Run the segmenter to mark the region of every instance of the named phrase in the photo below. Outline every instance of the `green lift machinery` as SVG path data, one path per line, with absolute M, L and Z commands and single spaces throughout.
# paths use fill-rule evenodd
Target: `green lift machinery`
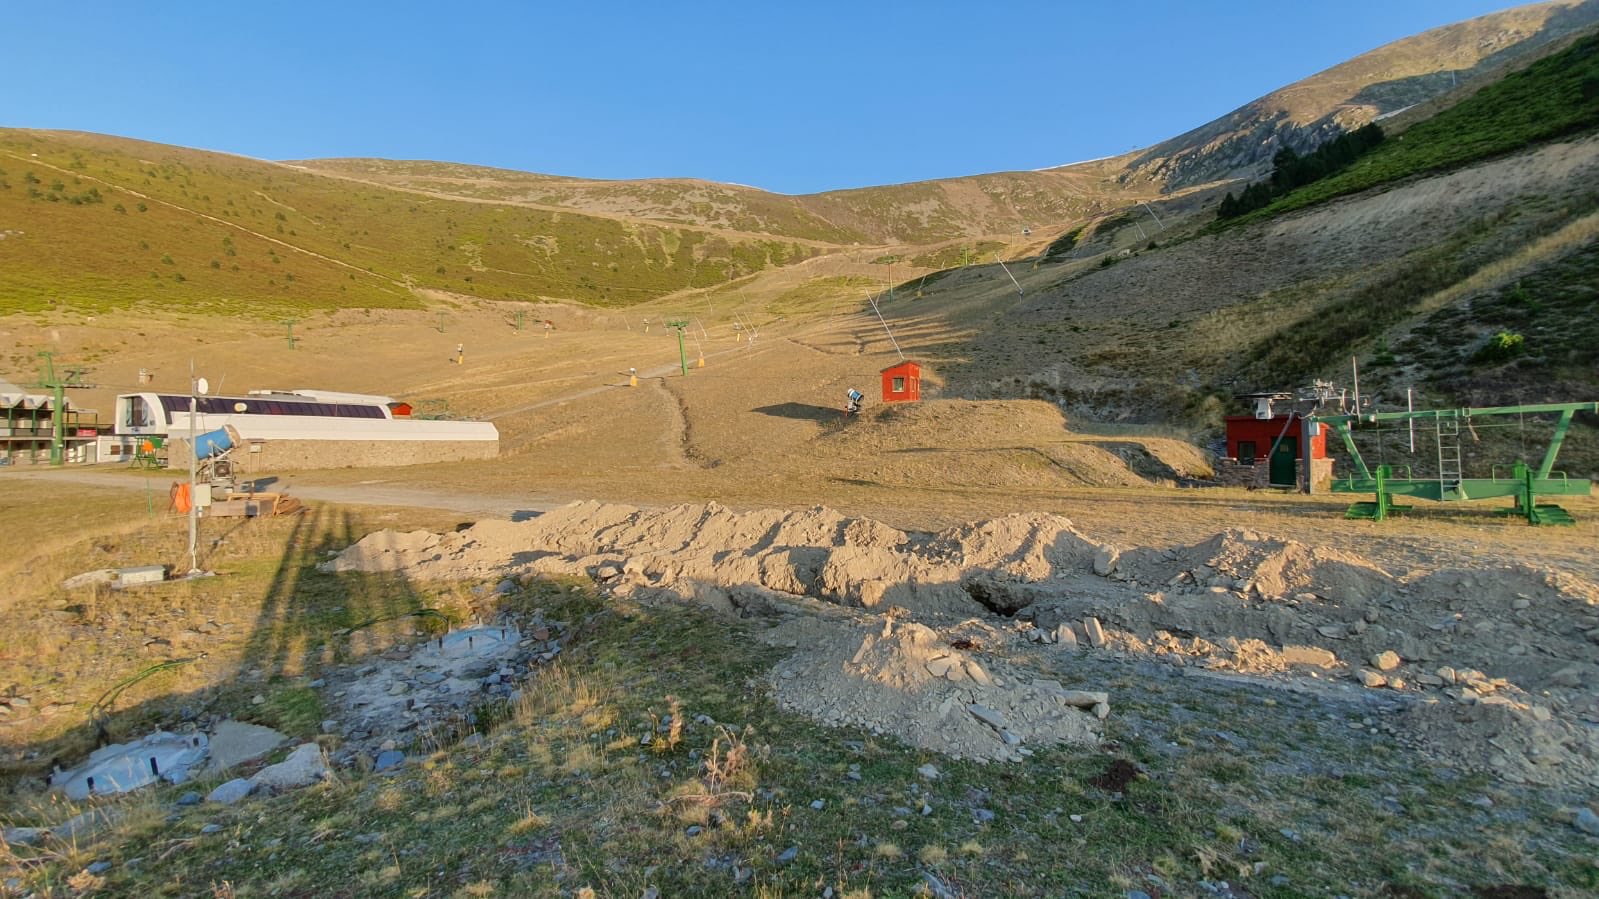
M 1347 451 L 1355 473 L 1331 481 L 1332 493 L 1371 493 L 1375 500 L 1354 503 L 1344 517 L 1382 521 L 1391 513 L 1408 511 L 1412 506 L 1394 504 L 1393 497 L 1415 497 L 1439 502 L 1468 501 L 1510 496 L 1516 503 L 1501 514 L 1522 516 L 1532 525 L 1573 525 L 1574 519 L 1560 506 L 1536 501 L 1538 496 L 1587 496 L 1593 484 L 1586 478 L 1570 478 L 1552 467 L 1576 412 L 1599 413 L 1599 402 L 1437 410 L 1424 410 L 1330 415 L 1314 414 L 1309 418 L 1334 430 Z M 1474 433 L 1474 422 L 1483 418 L 1557 414 L 1553 435 L 1536 469 L 1523 460 L 1493 467 L 1488 478 L 1464 476 L 1460 438 L 1463 429 Z M 1400 422 L 1428 426 L 1436 440 L 1437 467 L 1435 477 L 1413 477 L 1410 466 L 1382 464 L 1369 468 L 1355 444 L 1353 430 L 1358 426 Z

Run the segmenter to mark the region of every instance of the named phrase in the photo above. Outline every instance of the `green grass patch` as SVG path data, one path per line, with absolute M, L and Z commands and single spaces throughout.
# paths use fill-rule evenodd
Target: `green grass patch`
M 1340 172 L 1296 190 L 1263 209 L 1234 219 L 1234 223 L 1255 221 L 1415 175 L 1455 168 L 1472 162 L 1509 153 L 1531 145 L 1591 129 L 1599 123 L 1599 33 L 1577 41 L 1572 46 L 1482 88 L 1473 96 L 1393 137 Z

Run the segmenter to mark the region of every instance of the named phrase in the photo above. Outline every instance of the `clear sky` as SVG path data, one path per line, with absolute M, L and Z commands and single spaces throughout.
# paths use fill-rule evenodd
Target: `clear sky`
M 1172 137 L 1277 88 L 1397 38 L 1517 4 L 1484 0 L 1149 0 L 1145 2 L 736 2 L 375 2 L 161 3 L 0 0 L 0 26 L 9 33 L 0 69 L 0 125 L 94 131 L 275 159 L 351 156 L 446 160 L 592 178 L 696 177 L 796 193 L 1053 165 L 1114 154 Z

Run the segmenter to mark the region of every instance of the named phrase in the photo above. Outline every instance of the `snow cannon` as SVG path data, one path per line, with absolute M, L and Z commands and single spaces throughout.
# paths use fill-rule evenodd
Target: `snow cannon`
M 240 443 L 241 438 L 237 431 L 229 424 L 222 428 L 195 436 L 194 442 L 196 459 L 207 459 L 222 455 Z

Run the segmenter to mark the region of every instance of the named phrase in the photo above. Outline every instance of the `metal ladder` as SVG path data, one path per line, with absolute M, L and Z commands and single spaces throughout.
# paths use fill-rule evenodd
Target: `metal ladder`
M 1462 480 L 1462 467 L 1459 419 L 1454 416 L 1440 416 L 1436 421 L 1436 429 L 1439 479 L 1445 491 L 1458 490 Z

